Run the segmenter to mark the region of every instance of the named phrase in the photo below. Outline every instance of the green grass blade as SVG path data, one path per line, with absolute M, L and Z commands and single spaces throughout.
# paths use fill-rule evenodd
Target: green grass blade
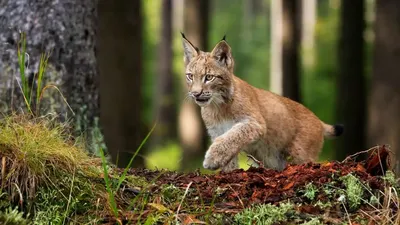
M 42 87 L 42 83 L 44 74 L 47 68 L 48 62 L 50 55 L 51 54 L 42 54 L 41 57 L 39 65 L 39 68 L 37 80 L 36 100 L 36 106 L 40 105 L 39 104 L 40 98 L 41 97 L 40 94 Z
M 119 179 L 116 189 L 116 191 L 117 191 L 122 183 L 126 178 L 126 175 L 134 159 L 138 153 L 141 149 L 144 144 L 145 144 L 147 140 L 150 136 L 151 134 L 154 130 L 156 126 L 157 122 L 153 125 L 153 127 L 152 128 L 144 139 L 139 146 L 132 157 L 130 161 L 124 170 L 123 174 L 122 175 Z
M 23 94 L 24 101 L 28 109 L 28 110 L 32 115 L 33 113 L 31 109 L 30 105 L 25 95 Z M 18 80 L 17 78 L 16 80 L 18 85 L 21 90 L 22 90 L 22 87 L 19 81 Z
M 26 79 L 25 70 L 25 66 L 26 46 L 26 35 L 25 33 L 21 33 L 21 38 L 18 44 L 17 49 L 18 62 L 20 70 L 20 74 L 22 90 L 23 94 L 25 97 L 25 98 L 29 100 L 30 98 L 29 93 L 28 80 Z
M 159 172 L 161 173 L 159 174 L 149 182 L 149 184 L 142 188 L 143 189 L 139 192 L 140 193 L 136 195 L 129 205 L 127 209 L 127 211 L 133 210 L 132 209 L 133 205 L 134 205 L 141 195 L 146 192 L 146 191 L 151 185 L 152 184 L 164 174 L 168 171 L 161 171 L 163 172 Z
M 109 175 L 107 165 L 106 159 L 103 151 L 101 147 L 100 149 L 100 154 L 102 161 L 102 165 L 104 172 L 104 180 L 106 185 L 106 189 L 109 195 L 110 203 L 110 205 L 114 214 L 115 217 L 118 218 L 118 211 L 116 202 L 114 196 L 114 194 L 111 188 L 111 183 L 108 176 Z
M 50 85 L 47 85 L 41 90 L 39 100 L 39 104 L 40 102 L 41 97 L 42 99 L 42 95 L 43 95 L 45 90 L 49 88 L 53 88 L 58 91 L 58 92 L 63 99 L 63 100 L 66 104 L 69 109 L 72 113 L 74 116 L 75 114 L 73 110 L 60 90 L 57 86 L 49 84 Z

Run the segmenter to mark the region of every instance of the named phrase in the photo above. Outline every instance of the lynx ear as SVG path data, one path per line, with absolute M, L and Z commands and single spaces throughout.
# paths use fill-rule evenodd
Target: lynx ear
M 184 52 L 184 60 L 185 66 L 187 66 L 191 60 L 199 54 L 199 49 L 193 45 L 190 41 L 186 39 L 185 35 L 181 32 L 183 44 Z
M 211 53 L 211 54 L 216 60 L 220 65 L 225 67 L 229 70 L 231 71 L 233 70 L 234 62 L 231 52 L 231 48 L 228 44 L 225 39 L 226 36 L 224 36 L 222 40 L 215 46 Z

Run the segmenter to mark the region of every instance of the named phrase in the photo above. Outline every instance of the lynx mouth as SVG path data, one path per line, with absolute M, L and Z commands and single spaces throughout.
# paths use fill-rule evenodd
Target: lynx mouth
M 210 98 L 211 97 L 197 97 L 199 98 L 195 98 L 196 103 L 200 104 L 204 104 L 209 102 Z

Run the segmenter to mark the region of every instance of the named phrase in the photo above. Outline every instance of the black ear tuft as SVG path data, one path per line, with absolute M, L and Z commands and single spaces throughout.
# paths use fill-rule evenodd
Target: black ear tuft
M 180 34 L 181 32 L 182 38 L 186 39 L 186 38 L 183 32 L 181 30 Z
M 224 41 L 226 41 L 226 34 L 225 34 L 222 39 Z

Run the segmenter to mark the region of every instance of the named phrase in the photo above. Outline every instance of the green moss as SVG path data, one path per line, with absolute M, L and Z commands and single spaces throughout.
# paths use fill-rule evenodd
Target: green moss
M 321 208 L 322 209 L 324 209 L 332 207 L 332 203 L 330 202 L 323 202 L 319 200 L 313 205 L 316 206 L 317 206 Z
M 283 203 L 279 205 L 281 206 L 276 206 L 269 204 L 257 205 L 247 209 L 243 210 L 242 212 L 235 215 L 234 219 L 237 224 L 250 225 L 270 225 L 281 222 L 284 222 L 288 220 L 288 214 L 294 214 L 294 205 L 290 203 Z
M 178 202 L 180 198 L 184 195 L 184 191 L 171 184 L 167 184 L 169 185 L 163 185 L 161 191 L 161 192 L 164 202 L 171 204 L 172 203 Z
M 353 210 L 357 209 L 360 205 L 362 200 L 362 197 L 364 193 L 364 189 L 361 183 L 358 178 L 351 174 L 346 175 L 340 178 L 345 186 L 345 192 L 350 209 Z
M 311 183 L 309 183 L 305 186 L 305 190 L 303 190 L 304 194 L 302 195 L 304 196 L 308 199 L 312 201 L 313 200 L 315 199 L 316 195 L 318 192 L 318 190 L 316 186 Z
M 125 182 L 128 183 L 133 186 L 140 188 L 147 187 L 150 183 L 143 177 L 135 176 L 133 175 L 129 175 L 131 176 L 126 176 Z
M 54 122 L 51 118 L 44 117 L 40 118 L 30 118 L 26 116 L 11 116 L 0 120 L 0 158 L 5 158 L 3 187 L 3 191 L 0 197 L 0 208 L 12 206 L 21 201 L 25 203 L 23 210 L 30 213 L 35 224 L 61 224 L 78 215 L 84 215 L 95 207 L 95 202 L 105 191 L 104 186 L 89 182 L 88 179 L 101 177 L 101 170 L 97 169 L 96 162 L 85 153 L 83 146 L 76 142 L 72 142 L 67 134 L 67 125 Z
M 321 222 L 319 218 L 312 218 L 312 219 L 308 221 L 301 224 L 302 225 L 323 225 L 325 224 Z

